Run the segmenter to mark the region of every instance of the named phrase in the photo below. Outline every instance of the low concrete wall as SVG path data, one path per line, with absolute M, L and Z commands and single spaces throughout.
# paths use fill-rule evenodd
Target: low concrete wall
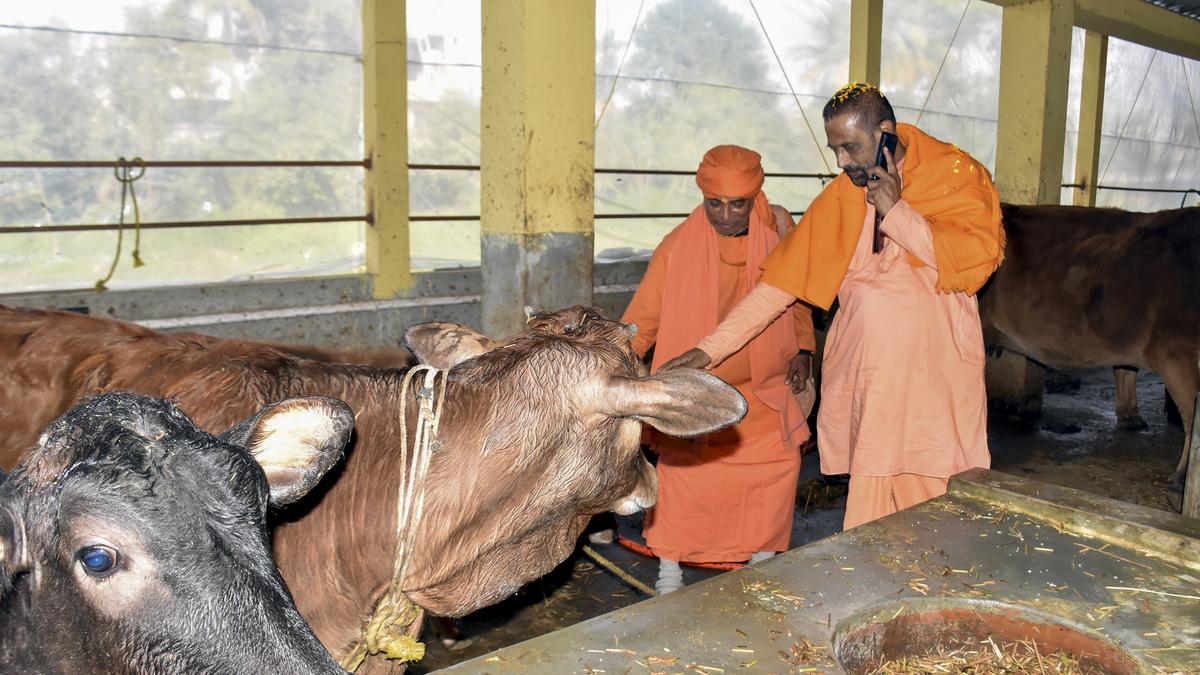
M 414 287 L 392 300 L 372 300 L 368 277 L 355 276 L 108 291 L 66 291 L 23 294 L 0 294 L 0 304 L 44 308 L 75 309 L 135 322 L 164 331 L 194 331 L 217 336 L 318 345 L 362 347 L 398 344 L 404 330 L 412 324 L 436 320 L 457 322 L 480 329 L 482 284 L 479 267 L 421 273 Z M 596 263 L 594 278 L 595 303 L 607 316 L 618 317 L 626 308 L 645 270 L 646 261 Z
M 435 320 L 461 323 L 480 330 L 482 285 L 480 268 L 465 268 L 420 273 L 414 286 L 395 300 L 373 300 L 367 277 L 354 276 L 173 287 L 97 293 L 91 290 L 0 295 L 0 305 L 86 309 L 89 313 L 129 320 L 163 331 L 194 331 L 217 336 L 326 346 L 359 347 L 399 345 L 405 328 L 413 324 Z M 1042 387 L 1040 366 L 1008 352 L 1003 359 L 988 358 L 987 381 L 990 403 L 994 412 L 1015 413 L 1031 418 L 1039 415 Z M 647 261 L 597 262 L 594 269 L 594 301 L 608 317 L 620 317 L 646 270 Z M 825 333 L 818 331 L 819 350 Z

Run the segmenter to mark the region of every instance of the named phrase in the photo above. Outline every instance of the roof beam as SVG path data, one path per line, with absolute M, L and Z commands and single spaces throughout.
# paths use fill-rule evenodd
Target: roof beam
M 1143 0 L 1074 0 L 1074 25 L 1091 31 L 1200 61 L 1200 21 L 1157 6 Z M 991 3 L 1003 7 L 1026 4 L 1029 0 L 985 0 Z
M 1200 21 L 1151 4 L 1142 0 L 1075 0 L 1075 22 L 1077 26 L 1088 30 L 1200 61 Z

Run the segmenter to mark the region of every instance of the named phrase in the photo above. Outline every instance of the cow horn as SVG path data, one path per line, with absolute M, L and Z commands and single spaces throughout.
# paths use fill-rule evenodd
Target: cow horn
M 524 306 L 524 310 L 527 320 L 527 321 L 535 317 L 534 316 L 543 313 L 540 307 L 529 305 Z

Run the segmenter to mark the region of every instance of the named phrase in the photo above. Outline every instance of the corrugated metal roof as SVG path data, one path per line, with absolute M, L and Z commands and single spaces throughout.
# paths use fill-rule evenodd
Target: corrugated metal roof
M 1147 2 L 1194 19 L 1200 20 L 1200 0 L 1146 0 Z

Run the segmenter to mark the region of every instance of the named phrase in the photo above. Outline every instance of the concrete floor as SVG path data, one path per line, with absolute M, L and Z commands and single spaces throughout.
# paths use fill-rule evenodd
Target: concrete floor
M 1164 510 L 1170 508 L 1166 496 L 1167 480 L 1178 459 L 1183 441 L 1182 429 L 1168 423 L 1163 412 L 1163 385 L 1154 374 L 1142 374 L 1138 388 L 1140 410 L 1151 428 L 1140 433 L 1115 429 L 1114 385 L 1110 369 L 1098 369 L 1063 374 L 1049 379 L 1055 391 L 1046 395 L 1042 417 L 1032 422 L 993 416 L 989 421 L 989 438 L 995 470 Z M 577 552 L 549 575 L 527 587 L 505 602 L 463 618 L 458 623 L 469 642 L 449 651 L 427 630 L 428 653 L 424 661 L 409 672 L 426 673 L 597 616 L 646 598 Z M 807 455 L 802 468 L 791 546 L 796 548 L 839 532 L 844 508 L 844 486 L 823 484 L 815 455 Z M 641 581 L 653 585 L 658 562 L 616 545 L 596 548 Z M 640 516 L 618 519 L 622 535 L 640 540 Z M 720 573 L 712 571 L 685 567 L 685 581 L 689 584 Z M 1071 387 L 1078 377 L 1078 389 Z

